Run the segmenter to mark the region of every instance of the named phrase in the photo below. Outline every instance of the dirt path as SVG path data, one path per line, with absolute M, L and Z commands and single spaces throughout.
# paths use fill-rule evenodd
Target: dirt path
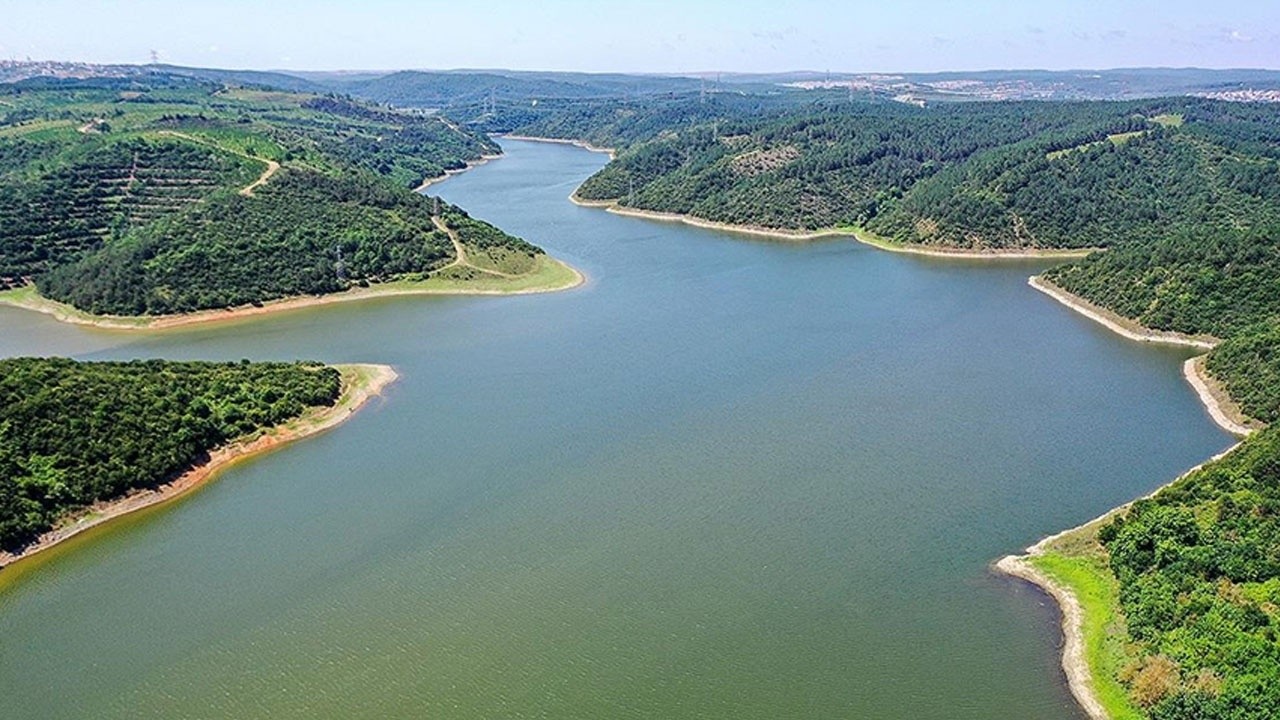
M 281 167 L 279 163 L 269 159 L 253 158 L 265 161 L 267 165 L 262 174 L 254 181 L 239 191 L 239 194 L 246 197 L 252 196 L 255 189 L 267 182 L 269 178 L 277 172 Z M 246 155 L 245 157 L 251 157 Z
M 457 257 L 454 262 L 441 268 L 435 272 L 457 266 L 464 265 L 478 272 L 499 277 L 515 279 L 523 276 L 519 274 L 513 274 L 478 266 L 469 262 L 465 248 L 456 231 L 448 227 L 439 216 L 432 215 L 434 225 L 449 236 L 454 246 Z
M 455 261 L 444 267 L 441 270 L 450 268 L 459 265 L 470 265 L 467 261 L 465 249 L 456 232 L 447 226 L 439 215 L 433 215 L 432 220 L 436 227 L 447 234 L 453 244 L 456 255 Z
M 279 163 L 273 160 L 257 157 L 221 146 L 214 143 L 188 134 L 170 130 L 161 130 L 160 134 L 177 137 L 233 154 L 255 161 L 265 163 L 266 167 L 260 176 L 248 185 L 239 190 L 239 194 L 246 197 L 251 197 L 254 190 L 268 181 L 281 167 Z

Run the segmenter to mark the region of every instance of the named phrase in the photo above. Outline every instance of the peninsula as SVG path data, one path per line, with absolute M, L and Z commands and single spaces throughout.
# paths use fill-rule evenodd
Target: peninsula
M 175 499 L 205 483 L 231 464 L 336 426 L 347 419 L 398 377 L 392 368 L 382 365 L 340 365 L 328 367 L 312 363 L 218 363 L 151 361 L 120 363 L 81 363 L 69 360 L 20 358 L 0 361 L 0 392 L 6 399 L 0 418 L 0 569 L 120 516 Z M 104 462 L 88 453 L 92 447 L 113 447 L 117 456 Z
M 104 77 L 65 83 L 33 79 L 0 87 L 12 111 L 0 118 L 0 303 L 42 311 L 64 320 L 117 328 L 160 328 L 263 313 L 280 309 L 388 294 L 526 293 L 566 289 L 582 282 L 581 275 L 536 246 L 467 215 L 465 211 L 411 189 L 498 154 L 495 143 L 444 119 L 367 105 L 344 97 L 236 87 L 156 71 L 141 80 Z

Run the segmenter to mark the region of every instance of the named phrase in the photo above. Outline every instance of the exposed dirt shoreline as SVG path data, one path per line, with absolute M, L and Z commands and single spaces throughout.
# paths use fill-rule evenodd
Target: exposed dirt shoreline
M 537 142 L 572 145 L 592 152 L 596 152 L 608 154 L 611 160 L 616 158 L 616 149 L 597 146 L 587 141 L 555 138 L 540 137 L 510 134 L 503 134 L 496 137 L 522 141 Z
M 476 167 L 486 164 L 491 161 L 502 157 L 502 154 L 484 154 L 478 160 L 472 161 L 468 161 L 463 168 L 447 170 L 441 175 L 429 178 L 425 178 L 422 183 L 412 191 L 416 193 L 421 193 L 431 186 Z
M 1219 343 L 1218 339 L 1208 336 L 1192 336 L 1176 332 L 1155 330 L 1145 327 L 1138 323 L 1092 303 L 1061 288 L 1041 276 L 1034 276 L 1028 279 L 1028 284 L 1082 315 L 1129 339 L 1141 342 L 1159 343 L 1211 349 Z
M 1071 693 L 1081 707 L 1092 720 L 1109 720 L 1110 717 L 1095 692 L 1092 673 L 1088 667 L 1083 627 L 1084 610 L 1072 589 L 1056 581 L 1035 567 L 1030 561 L 1034 557 L 1045 554 L 1054 543 L 1065 537 L 1105 523 L 1117 515 L 1126 512 L 1136 500 L 1112 509 L 1089 521 L 1046 537 L 1026 549 L 1023 554 L 1005 556 L 992 564 L 992 568 L 1000 573 L 1021 579 L 1038 587 L 1056 601 L 1061 615 L 1061 628 L 1064 639 L 1062 665 Z M 1239 442 L 1186 471 L 1140 499 L 1149 498 L 1208 464 L 1221 458 L 1239 447 Z
M 1034 584 L 1053 598 L 1059 607 L 1064 640 L 1062 664 L 1071 692 L 1083 710 L 1094 720 L 1107 720 L 1109 715 L 1096 694 L 1092 674 L 1088 666 L 1083 631 L 1083 609 L 1073 590 L 1043 573 L 1030 562 L 1031 558 L 1045 553 L 1056 540 L 1102 522 L 1129 509 L 1130 502 L 1086 523 L 1045 538 L 1028 548 L 1023 555 L 1008 555 L 993 564 L 995 570 Z M 1089 302 L 1068 292 L 1039 276 L 1029 278 L 1029 284 L 1074 311 L 1131 340 L 1211 349 L 1219 342 L 1214 338 L 1153 330 Z M 1260 427 L 1261 423 L 1244 415 L 1219 382 L 1204 370 L 1205 355 L 1199 355 L 1187 360 L 1183 366 L 1184 377 L 1193 388 L 1212 419 L 1224 430 L 1243 438 Z M 1233 450 L 1238 444 L 1184 473 L 1147 496 L 1151 496 L 1173 483 Z
M 748 225 L 741 225 L 708 220 L 683 214 L 644 210 L 620 206 L 616 200 L 586 200 L 577 196 L 576 192 L 569 196 L 570 201 L 580 206 L 601 208 L 614 214 L 664 222 L 675 222 L 701 228 L 774 239 L 801 242 L 835 238 L 849 238 L 885 251 L 922 256 L 955 259 L 1001 260 L 1046 259 L 1066 259 L 1083 257 L 1098 250 L 1094 248 L 1061 250 L 1053 249 L 985 250 L 943 249 L 898 243 L 879 238 L 868 232 L 851 228 L 833 228 L 814 230 L 790 230 Z
M 1183 366 L 1184 377 L 1196 392 L 1200 400 L 1216 423 L 1225 430 L 1239 437 L 1244 437 L 1263 427 L 1263 423 L 1246 415 L 1228 393 L 1222 383 L 1208 373 L 1205 366 L 1206 356 L 1201 355 L 1188 359 Z
M 1083 607 L 1070 587 L 1058 583 L 1030 563 L 1029 558 L 1043 553 L 1056 540 L 1125 511 L 1131 504 L 1124 504 L 1089 522 L 1043 539 L 1027 549 L 1023 555 L 1009 555 L 993 563 L 993 568 L 1002 573 L 1035 584 L 1055 600 L 1061 612 L 1064 641 L 1062 664 L 1072 696 L 1091 719 L 1106 720 L 1109 716 L 1094 690 L 1092 674 L 1088 665 L 1083 633 Z M 616 201 L 592 201 L 579 198 L 575 192 L 568 198 L 577 205 L 602 208 L 615 214 L 668 222 L 678 222 L 697 227 L 785 240 L 802 241 L 833 237 L 850 237 L 881 250 L 934 257 L 974 259 L 1034 259 L 1082 257 L 1100 249 L 1094 248 L 1076 250 L 950 251 L 894 243 L 854 229 L 834 229 L 814 231 L 789 231 L 761 227 L 741 226 L 705 220 L 680 214 L 654 212 L 621 207 Z M 1218 343 L 1218 339 L 1153 330 L 1071 294 L 1039 276 L 1034 276 L 1028 281 L 1031 286 L 1086 317 L 1129 339 L 1211 349 Z M 1242 438 L 1261 425 L 1244 415 L 1218 382 L 1204 371 L 1202 355 L 1188 360 L 1184 366 L 1184 374 L 1214 421 L 1227 431 Z M 599 150 L 577 141 L 510 136 L 514 139 L 566 143 Z M 1206 462 L 1210 462 L 1231 451 L 1234 446 Z M 1202 467 L 1202 463 L 1170 483 Z
M 1067 587 L 1059 584 L 1028 562 L 1027 558 L 1038 553 L 1043 543 L 1028 549 L 1025 556 L 1006 556 L 995 563 L 994 568 L 1000 572 L 1023 580 L 1037 586 L 1053 598 L 1058 606 L 1062 617 L 1061 624 L 1064 640 L 1062 655 L 1062 667 L 1067 678 L 1069 688 L 1077 703 L 1092 720 L 1108 720 L 1109 716 L 1095 693 L 1091 675 L 1086 658 L 1083 631 L 1083 609 L 1076 595 Z
M 18 553 L 0 552 L 0 568 L 4 568 L 38 554 L 86 531 L 128 514 L 175 499 L 208 482 L 229 466 L 247 458 L 265 453 L 300 439 L 314 435 L 336 426 L 348 419 L 371 398 L 381 395 L 382 391 L 399 376 L 389 365 L 337 365 L 343 376 L 342 394 L 333 406 L 309 410 L 300 417 L 252 436 L 236 440 L 211 452 L 207 460 L 168 483 L 153 489 L 139 490 L 117 499 L 99 503 L 64 522 Z

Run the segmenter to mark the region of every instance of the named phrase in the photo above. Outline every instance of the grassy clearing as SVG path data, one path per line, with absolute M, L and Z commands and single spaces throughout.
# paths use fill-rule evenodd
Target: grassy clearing
M 375 286 L 380 289 L 399 291 L 431 293 L 501 293 L 528 292 L 569 288 L 581 283 L 581 276 L 571 267 L 560 261 L 545 255 L 538 255 L 532 270 L 528 273 L 512 277 L 490 273 L 477 269 L 472 273 L 449 274 L 446 270 L 425 280 L 393 282 Z
M 1103 145 L 1104 143 L 1108 142 L 1117 147 L 1121 146 L 1135 138 L 1144 135 L 1148 131 L 1133 131 L 1129 132 L 1111 134 L 1104 140 L 1086 143 L 1073 147 L 1055 151 L 1046 154 L 1046 159 L 1051 160 L 1055 160 L 1066 156 L 1072 153 Z
M 1097 697 L 1113 720 L 1142 720 L 1145 716 L 1130 700 L 1127 690 L 1118 679 L 1122 672 L 1135 659 L 1129 645 L 1126 625 L 1119 607 L 1118 583 L 1108 568 L 1105 552 L 1095 537 L 1101 522 L 1093 522 L 1054 540 L 1044 553 L 1031 556 L 1028 560 L 1036 568 L 1073 593 L 1083 609 L 1083 635 L 1086 660 Z
M 284 149 L 262 133 L 230 127 L 225 128 L 197 128 L 183 130 L 182 135 L 189 136 L 209 145 L 237 154 L 265 160 L 274 160 L 278 162 L 284 159 Z
M 467 244 L 465 248 L 468 263 L 478 268 L 494 271 L 510 275 L 520 275 L 534 271 L 537 267 L 538 257 L 503 247 L 478 248 Z
M 1166 127 L 1181 127 L 1184 123 L 1184 115 L 1180 113 L 1175 114 L 1170 113 L 1153 116 L 1150 121 Z
M 1146 131 L 1133 131 L 1129 132 L 1107 135 L 1107 141 L 1111 142 L 1114 146 L 1120 146 L 1137 137 L 1146 134 Z
M 315 96 L 304 94 L 292 93 L 283 91 L 265 90 L 245 88 L 228 88 L 219 93 L 220 97 L 236 100 L 261 104 L 268 104 L 281 105 L 295 108 L 301 107 L 302 103 Z

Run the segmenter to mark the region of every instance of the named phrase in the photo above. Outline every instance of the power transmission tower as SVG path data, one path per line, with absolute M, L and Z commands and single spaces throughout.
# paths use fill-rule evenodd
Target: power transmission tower
M 157 50 L 153 49 L 149 52 L 150 60 L 150 64 L 155 65 L 159 64 L 159 54 Z

